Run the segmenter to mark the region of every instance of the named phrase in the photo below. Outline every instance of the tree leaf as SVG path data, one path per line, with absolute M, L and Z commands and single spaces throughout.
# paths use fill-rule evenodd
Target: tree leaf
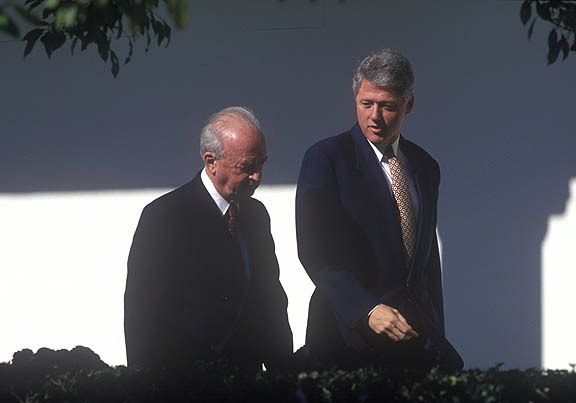
M 565 60 L 568 56 L 570 49 L 569 43 L 568 42 L 564 35 L 563 34 L 559 42 L 559 46 L 561 49 L 563 53 L 563 60 Z
M 154 32 L 157 36 L 157 45 L 159 48 L 166 37 L 163 23 L 156 20 L 152 20 L 151 23 L 152 28 Z
M 56 50 L 60 48 L 66 41 L 66 37 L 64 33 L 60 31 L 46 31 L 40 39 L 42 43 L 43 42 L 48 58 L 51 58 L 52 53 Z
M 533 33 L 534 26 L 536 21 L 536 19 L 534 19 L 531 24 L 528 30 L 528 39 L 530 39 Z
M 33 10 L 35 8 L 43 2 L 45 0 L 26 0 L 25 3 L 25 4 L 28 8 L 29 11 Z
M 0 31 L 6 33 L 11 36 L 16 38 L 20 36 L 20 34 L 19 30 L 17 26 L 14 22 L 11 17 L 4 13 L 3 9 L 1 7 L 0 9 Z
M 164 22 L 163 24 L 164 26 L 164 30 L 165 36 L 167 39 L 167 41 L 165 47 L 168 47 L 169 43 L 170 45 L 171 37 L 171 28 L 168 24 Z
M 53 35 L 53 31 L 47 31 L 40 39 L 44 46 L 48 58 L 51 58 L 52 53 L 54 49 L 53 46 L 53 38 L 52 40 Z
M 58 8 L 60 0 L 45 0 L 45 6 L 46 8 L 54 10 L 54 9 Z
M 544 3 L 536 2 L 536 7 L 537 13 L 540 17 L 541 18 L 548 21 L 552 18 L 551 17 L 549 9 L 549 2 Z
M 521 20 L 524 25 L 529 21 L 531 17 L 532 11 L 531 1 L 529 0 L 524 0 L 520 10 L 520 16 Z
M 118 21 L 118 32 L 116 38 L 116 39 L 120 39 L 123 32 L 123 27 L 122 18 L 119 18 Z
M 142 2 L 137 5 L 132 5 L 126 12 L 127 15 L 130 22 L 132 33 L 139 35 L 143 34 L 147 19 L 145 6 Z
M 188 0 L 165 0 L 169 14 L 175 23 L 177 28 L 182 29 L 186 27 L 189 21 L 188 4 Z
M 56 50 L 62 47 L 66 41 L 66 35 L 61 31 L 55 31 L 54 34 L 54 50 Z
M 37 28 L 28 32 L 23 38 L 24 41 L 28 41 L 25 48 L 23 58 L 27 57 L 34 47 L 36 42 L 45 31 L 45 30 L 41 28 Z
M 110 41 L 102 31 L 98 30 L 96 32 L 95 38 L 99 54 L 102 59 L 103 59 L 105 63 L 108 59 L 110 51 Z
M 576 51 L 576 37 L 575 35 L 574 41 L 570 49 L 572 51 Z
M 117 77 L 119 70 L 119 64 L 117 56 L 113 50 L 110 50 L 110 58 L 112 65 L 111 67 L 111 71 L 115 79 Z
M 79 38 L 77 37 L 76 37 L 72 40 L 71 47 L 71 53 L 73 56 L 75 49 L 75 48 L 77 44 L 77 42 Z
M 72 6 L 60 7 L 56 12 L 55 25 L 57 29 L 70 28 L 76 25 L 77 22 L 78 8 L 76 5 L 70 5 Z
M 124 64 L 126 64 L 130 62 L 133 54 L 133 42 L 131 39 L 129 42 L 129 51 L 127 56 L 124 62 Z
M 52 14 L 53 14 L 56 12 L 52 9 L 48 9 L 50 8 L 45 7 L 42 12 L 42 18 L 46 19 L 47 18 Z
M 38 17 L 28 9 L 24 7 L 19 5 L 15 5 L 14 7 L 20 16 L 25 20 L 33 25 L 38 26 L 45 26 L 49 25 L 49 23 L 45 21 L 44 21 Z
M 557 40 L 557 34 L 555 29 L 552 29 L 552 30 L 549 35 L 548 40 L 548 45 L 549 49 L 547 57 L 548 61 L 548 65 L 552 64 L 557 60 L 561 47 L 558 41 Z
M 90 40 L 88 39 L 86 35 L 82 35 L 80 38 L 81 42 L 82 42 L 81 47 L 81 51 L 85 51 L 89 44 L 90 44 Z
M 556 44 L 558 40 L 558 36 L 556 30 L 553 28 L 550 32 L 548 38 L 548 47 L 551 48 L 556 45 Z

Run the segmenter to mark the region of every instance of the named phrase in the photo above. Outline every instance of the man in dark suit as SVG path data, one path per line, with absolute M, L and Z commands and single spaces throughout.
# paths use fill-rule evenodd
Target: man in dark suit
M 287 317 L 287 297 L 279 281 L 279 270 L 270 229 L 270 219 L 262 203 L 251 197 L 260 182 L 266 155 L 266 145 L 258 122 L 250 111 L 242 107 L 231 107 L 214 114 L 201 132 L 200 150 L 206 167 L 187 184 L 155 200 L 144 208 L 133 241 L 128 260 L 128 271 L 125 296 L 125 336 L 128 364 L 152 367 L 184 368 L 195 360 L 223 359 L 242 368 L 257 371 L 265 364 L 268 369 L 282 369 L 292 353 L 292 336 Z
M 461 357 L 445 338 L 441 270 L 436 232 L 437 204 L 440 175 L 437 162 L 421 148 L 400 135 L 404 117 L 412 111 L 414 100 L 414 76 L 409 59 L 396 52 L 385 50 L 366 57 L 358 66 L 353 82 L 358 122 L 348 131 L 318 142 L 308 149 L 303 160 L 297 188 L 296 213 L 299 258 L 316 287 L 310 303 L 306 342 L 312 367 L 335 365 L 353 367 L 373 364 L 394 368 L 427 369 L 437 365 L 450 369 L 460 369 L 463 365 Z

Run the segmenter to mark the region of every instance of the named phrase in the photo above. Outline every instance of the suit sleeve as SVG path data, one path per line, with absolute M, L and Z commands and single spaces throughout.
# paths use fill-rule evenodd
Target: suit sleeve
M 352 328 L 358 325 L 375 306 L 379 304 L 379 299 L 365 288 L 358 277 L 365 268 L 362 267 L 362 258 L 358 251 L 364 248 L 355 237 L 349 234 L 354 231 L 353 225 L 342 207 L 332 162 L 319 146 L 314 146 L 305 153 L 298 182 L 296 201 L 296 221 L 299 259 L 320 293 L 330 302 L 332 309 L 348 327 Z
M 185 353 L 178 350 L 183 345 L 189 345 L 193 349 L 203 349 L 202 340 L 192 340 L 192 336 L 183 344 L 182 341 L 182 324 L 175 307 L 180 305 L 174 303 L 174 282 L 171 275 L 178 264 L 175 260 L 174 246 L 176 242 L 173 228 L 162 209 L 147 206 L 143 211 L 134 236 L 128 259 L 128 269 L 124 299 L 124 321 L 125 339 L 128 365 L 136 365 L 150 367 L 158 367 L 178 362 Z
M 161 268 L 166 266 L 168 257 L 166 241 L 162 235 L 162 220 L 158 219 L 152 208 L 148 205 L 143 211 L 134 236 L 128 259 L 128 269 L 124 302 L 124 321 L 126 348 L 128 365 L 153 366 L 157 361 L 154 356 L 155 352 L 165 351 L 165 337 L 160 333 L 164 323 L 168 318 L 163 311 L 162 283 Z
M 434 204 L 433 228 L 434 232 L 432 239 L 431 250 L 426 268 L 427 278 L 427 290 L 432 302 L 433 308 L 438 317 L 441 331 L 443 335 L 445 334 L 444 323 L 443 289 L 443 283 L 438 241 L 436 232 L 437 218 L 437 211 L 438 195 L 440 176 L 439 166 L 435 163 L 433 172 L 436 174 L 434 182 L 435 195 Z

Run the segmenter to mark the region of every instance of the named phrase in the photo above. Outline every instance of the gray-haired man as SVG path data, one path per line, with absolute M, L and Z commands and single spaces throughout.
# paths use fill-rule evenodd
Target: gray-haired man
M 128 261 L 128 272 L 125 296 L 125 335 L 128 364 L 149 367 L 166 367 L 185 370 L 192 362 L 199 359 L 210 360 L 223 358 L 245 369 L 258 371 L 264 363 L 268 369 L 283 369 L 292 353 L 292 336 L 287 317 L 287 298 L 279 281 L 279 270 L 270 229 L 270 219 L 263 204 L 251 197 L 260 182 L 266 155 L 266 145 L 258 121 L 248 109 L 241 107 L 229 107 L 213 115 L 201 133 L 200 148 L 205 167 L 189 183 L 155 200 L 144 208 L 135 234 Z
M 323 366 L 339 365 L 351 367 L 374 364 L 395 368 L 425 369 L 438 365 L 451 369 L 460 369 L 464 362 L 445 338 L 441 273 L 436 230 L 436 214 L 440 174 L 437 162 L 421 148 L 404 138 L 400 133 L 404 118 L 412 111 L 414 103 L 414 76 L 409 59 L 397 52 L 385 50 L 368 55 L 358 66 L 353 82 L 358 122 L 348 132 L 320 141 L 309 148 L 303 160 L 298 184 L 296 206 L 299 258 L 316 286 L 310 305 L 306 342 L 312 365 Z

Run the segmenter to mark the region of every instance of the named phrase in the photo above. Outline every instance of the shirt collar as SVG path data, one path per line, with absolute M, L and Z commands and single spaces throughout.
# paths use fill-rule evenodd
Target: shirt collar
M 384 155 L 385 147 L 387 146 L 386 144 L 382 144 L 377 146 L 372 143 L 366 138 L 366 140 L 370 145 L 375 153 L 379 161 L 382 161 L 382 159 Z M 398 156 L 398 153 L 400 134 L 397 138 L 391 145 L 394 152 L 394 155 Z
M 204 168 L 201 173 L 201 180 L 204 186 L 223 215 L 225 214 L 229 206 L 229 202 L 220 195 L 206 172 L 206 169 Z

